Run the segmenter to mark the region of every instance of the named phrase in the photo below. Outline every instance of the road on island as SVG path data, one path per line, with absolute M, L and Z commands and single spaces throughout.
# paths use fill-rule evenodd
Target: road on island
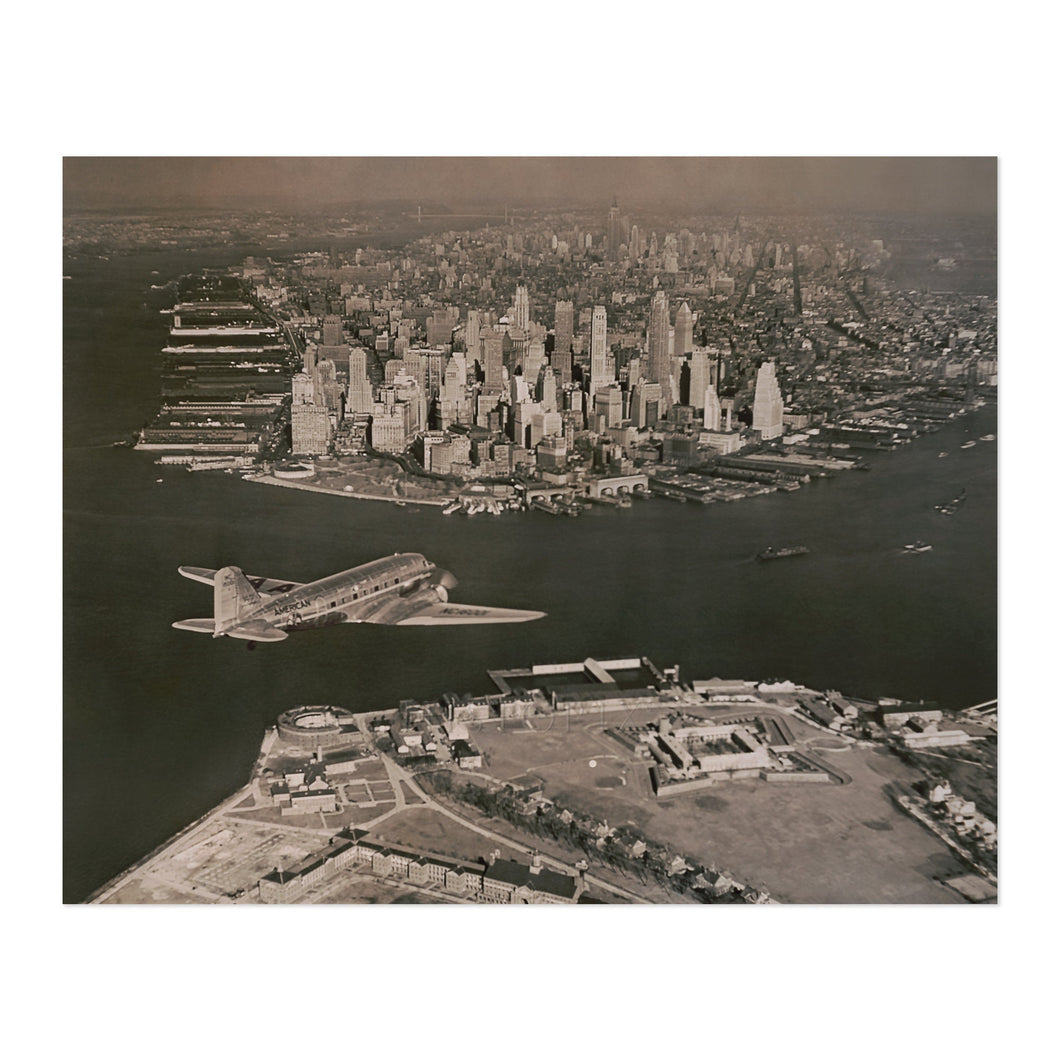
M 412 792 L 423 800 L 423 808 L 434 810 L 461 826 L 527 855 L 537 854 L 546 865 L 559 871 L 570 874 L 571 867 L 558 859 L 542 854 L 533 848 L 501 834 L 482 827 L 443 805 L 432 800 L 416 782 L 411 773 L 384 754 L 380 756 L 394 789 L 397 800 L 395 807 L 368 823 L 366 827 L 373 827 L 382 821 L 406 808 L 408 804 L 399 781 L 404 781 Z M 586 873 L 584 879 L 588 883 L 637 904 L 650 904 L 646 899 L 622 887 L 610 883 L 596 876 Z

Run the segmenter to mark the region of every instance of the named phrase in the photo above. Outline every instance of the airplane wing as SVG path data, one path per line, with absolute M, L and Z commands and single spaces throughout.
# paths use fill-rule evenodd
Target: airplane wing
M 356 621 L 375 624 L 394 625 L 422 625 L 473 624 L 527 621 L 543 617 L 544 612 L 473 606 L 443 602 L 433 589 L 424 589 L 405 597 L 394 595 L 384 597 L 358 613 Z
M 423 607 L 416 613 L 393 623 L 400 625 L 430 625 L 508 623 L 531 621 L 545 616 L 545 612 L 438 602 Z
M 264 597 L 271 597 L 284 594 L 306 583 L 264 578 L 259 576 L 247 575 L 247 579 L 257 592 Z M 180 566 L 177 571 L 184 577 L 206 584 L 213 585 L 217 570 L 188 566 Z

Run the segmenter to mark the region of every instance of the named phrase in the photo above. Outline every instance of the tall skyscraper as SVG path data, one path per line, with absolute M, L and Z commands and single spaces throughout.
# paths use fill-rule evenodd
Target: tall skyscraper
M 572 301 L 558 301 L 556 305 L 555 318 L 555 344 L 552 357 L 552 367 L 559 372 L 561 380 L 561 386 L 571 382 L 571 349 L 574 333 L 574 307 Z
M 540 341 L 532 341 L 527 344 L 523 359 L 523 371 L 532 385 L 536 384 L 541 368 L 545 366 L 546 360 L 544 349 L 544 343 Z
M 355 347 L 350 350 L 349 361 L 349 376 L 348 411 L 353 414 L 371 414 L 373 405 L 373 389 L 368 375 L 367 362 L 367 350 L 362 347 Z
M 343 338 L 342 321 L 340 316 L 335 314 L 324 315 L 322 329 L 322 345 L 327 346 L 338 346 L 343 344 Z
M 608 242 L 607 253 L 609 261 L 618 261 L 619 253 L 622 242 L 621 234 L 622 228 L 620 209 L 616 200 L 614 200 L 609 210 L 607 225 L 607 238 Z
M 694 348 L 691 355 L 689 382 L 689 405 L 695 409 L 705 408 L 704 403 L 710 381 L 710 362 L 712 351 L 705 348 Z
M 760 432 L 763 440 L 773 439 L 781 436 L 783 429 L 783 400 L 775 372 L 775 364 L 767 361 L 762 364 L 757 374 L 754 397 L 752 429 Z
M 454 423 L 466 422 L 470 417 L 470 402 L 467 395 L 467 362 L 463 354 L 457 353 L 450 358 L 445 369 L 439 392 L 439 416 L 443 429 Z
M 631 229 L 628 251 L 629 258 L 634 261 L 638 260 L 642 251 L 640 234 L 638 226 L 634 224 Z
M 660 290 L 655 293 L 651 307 L 648 337 L 648 354 L 647 377 L 650 381 L 662 384 L 664 395 L 669 388 L 669 341 L 670 325 L 668 300 L 664 291 Z
M 500 386 L 502 382 L 502 374 L 504 351 L 504 340 L 505 334 L 500 328 L 487 328 L 480 335 L 482 347 L 481 361 L 487 386 Z
M 479 358 L 479 346 L 481 326 L 481 311 L 472 309 L 468 310 L 465 328 L 465 344 L 468 356 L 468 360 L 473 362 Z
M 535 395 L 545 411 L 559 411 L 559 397 L 558 376 L 554 370 L 546 366 L 539 373 Z
M 658 383 L 652 382 L 643 382 L 635 388 L 631 412 L 634 425 L 639 429 L 653 426 L 659 421 L 663 399 L 662 389 Z
M 529 330 L 530 314 L 529 296 L 527 287 L 521 285 L 516 288 L 514 308 L 514 318 L 513 323 L 515 327 L 521 329 L 525 332 Z
M 693 345 L 693 316 L 686 300 L 678 310 L 675 318 L 674 331 L 674 353 L 682 356 L 691 352 Z
M 590 349 L 590 393 L 594 393 L 612 381 L 606 377 L 605 366 L 607 351 L 607 325 L 606 306 L 598 305 L 593 307 L 591 326 Z
M 318 390 L 318 380 L 305 373 L 299 373 L 292 377 L 292 401 L 291 412 L 292 452 L 297 455 L 321 455 L 327 453 L 331 437 L 331 420 L 328 408 Z
M 706 389 L 703 421 L 703 425 L 706 430 L 717 431 L 721 429 L 721 407 L 716 388 L 712 385 Z

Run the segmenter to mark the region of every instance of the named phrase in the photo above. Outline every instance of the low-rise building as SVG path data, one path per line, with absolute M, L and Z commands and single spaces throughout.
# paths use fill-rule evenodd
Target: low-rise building
M 554 872 L 543 865 L 536 854 L 531 865 L 496 857 L 482 874 L 482 893 L 484 901 L 507 904 L 567 904 L 576 902 L 581 883 L 577 878 L 563 873 Z
M 882 699 L 878 703 L 878 716 L 881 724 L 890 729 L 900 728 L 913 718 L 919 718 L 924 722 L 940 722 L 943 718 L 943 713 L 939 708 L 937 703 L 921 701 L 917 702 Z

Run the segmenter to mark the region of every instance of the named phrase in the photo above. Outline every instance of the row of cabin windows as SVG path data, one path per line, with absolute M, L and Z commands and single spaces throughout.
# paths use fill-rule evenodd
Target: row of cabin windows
M 385 581 L 379 585 L 371 586 L 365 590 L 365 595 L 400 584 L 400 579 L 396 579 Z M 343 597 L 340 601 L 332 602 L 330 607 L 334 608 L 339 603 L 345 603 L 359 599 L 360 593 L 354 592 L 351 596 Z

